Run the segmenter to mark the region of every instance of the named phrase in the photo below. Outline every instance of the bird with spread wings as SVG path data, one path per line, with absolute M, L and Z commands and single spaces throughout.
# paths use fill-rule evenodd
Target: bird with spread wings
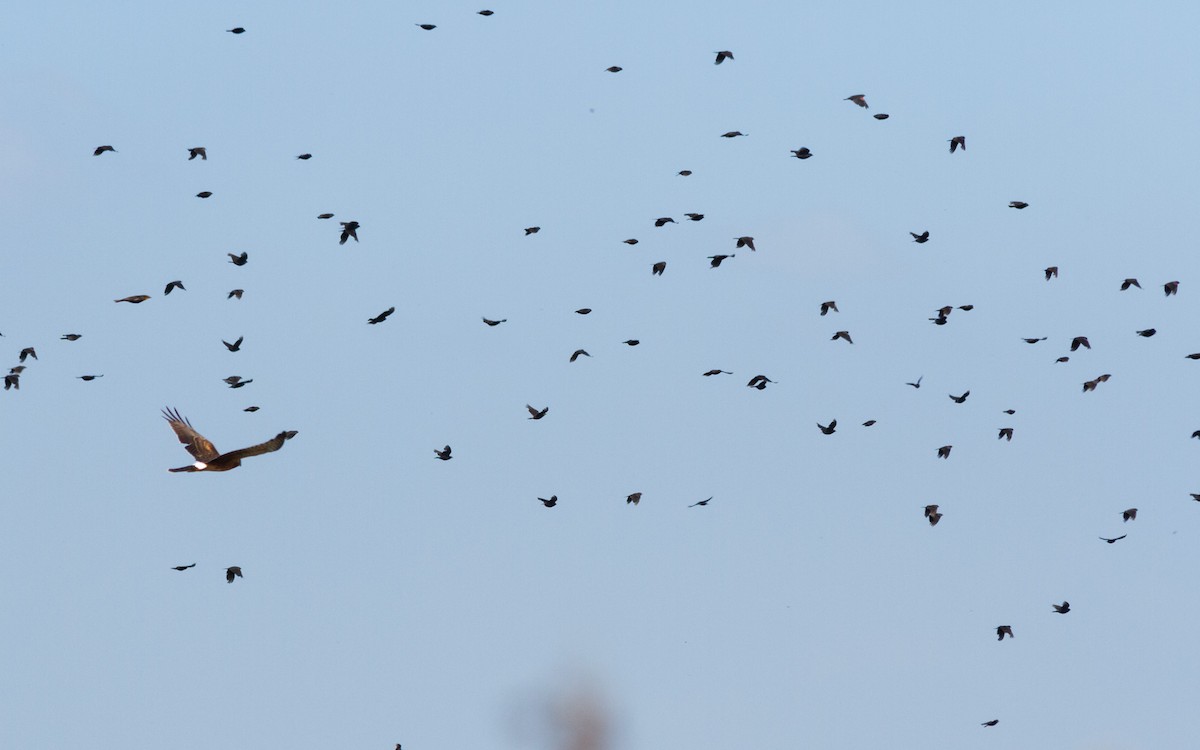
M 285 431 L 278 434 L 272 439 L 256 445 L 221 454 L 210 441 L 195 430 L 187 419 L 183 418 L 177 410 L 163 409 L 163 415 L 185 448 L 196 460 L 192 465 L 169 469 L 170 472 L 227 471 L 240 466 L 243 459 L 279 450 L 285 442 L 297 435 L 298 431 Z

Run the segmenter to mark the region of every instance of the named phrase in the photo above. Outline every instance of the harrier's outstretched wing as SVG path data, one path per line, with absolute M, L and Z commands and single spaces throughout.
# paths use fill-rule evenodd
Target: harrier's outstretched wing
M 259 455 L 279 450 L 284 444 L 286 440 L 290 439 L 296 435 L 299 431 L 285 431 L 278 434 L 272 439 L 256 445 L 222 454 L 219 458 L 219 462 L 239 461 L 245 458 Z
M 164 409 L 163 414 L 185 448 L 198 462 L 207 463 L 221 455 L 210 441 L 195 431 L 188 421 L 180 415 L 178 410 Z

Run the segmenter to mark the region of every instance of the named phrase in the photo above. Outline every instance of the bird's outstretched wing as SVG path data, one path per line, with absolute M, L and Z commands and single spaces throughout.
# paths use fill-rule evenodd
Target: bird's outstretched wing
M 198 462 L 207 463 L 220 455 L 212 442 L 195 431 L 188 421 L 180 415 L 178 411 L 165 408 L 163 414 L 185 448 Z
M 285 442 L 296 435 L 298 431 L 285 431 L 278 434 L 272 439 L 256 445 L 222 454 L 219 458 L 223 461 L 241 460 L 248 457 L 255 456 L 279 450 Z

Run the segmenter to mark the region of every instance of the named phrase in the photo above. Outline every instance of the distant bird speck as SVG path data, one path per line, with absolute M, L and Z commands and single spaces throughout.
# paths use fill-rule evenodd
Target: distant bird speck
M 966 148 L 965 143 L 965 136 L 955 136 L 949 140 L 950 144 L 950 153 L 953 153 L 960 148 L 965 151 Z
M 82 335 L 73 333 L 71 334 L 66 334 L 60 337 L 61 340 L 71 341 L 75 341 L 82 337 Z
M 490 327 L 494 327 L 502 323 L 507 322 L 507 319 L 494 320 L 483 317 L 482 320 L 486 325 Z
M 552 495 L 549 499 L 538 497 L 538 500 L 543 503 L 544 507 L 549 508 L 555 507 L 558 499 L 556 495 Z
M 527 419 L 534 420 L 541 420 L 548 412 L 548 407 L 539 410 L 527 404 L 526 407 L 530 415 Z
M 1065 614 L 1070 612 L 1070 606 L 1068 601 L 1064 600 L 1061 605 L 1057 604 L 1051 604 L 1055 612 L 1061 614 Z
M 226 253 L 230 258 L 229 262 L 237 266 L 244 266 L 248 261 L 248 252 L 243 251 L 239 256 L 232 253 Z
M 339 222 L 342 228 L 339 241 L 339 245 L 344 245 L 348 239 L 353 238 L 356 243 L 360 241 L 357 235 L 357 229 L 361 227 L 359 221 L 349 221 L 347 222 Z
M 443 449 L 434 449 L 436 458 L 440 460 L 447 461 L 452 458 L 450 445 L 446 445 Z
M 212 196 L 214 194 L 210 191 L 203 191 L 196 194 L 196 197 L 203 199 L 206 199 Z
M 228 33 L 232 33 L 236 35 L 241 35 L 239 34 L 245 33 L 246 29 L 242 27 L 235 27 L 235 28 L 227 30 Z
M 393 305 L 376 316 L 368 319 L 368 324 L 374 325 L 385 321 L 389 316 L 395 312 L 395 308 Z
M 1126 278 L 1122 283 L 1120 287 L 1120 291 L 1124 291 L 1128 289 L 1132 286 L 1141 289 L 1140 284 L 1136 278 Z
M 164 295 L 169 295 L 174 289 L 178 289 L 186 291 L 186 289 L 181 281 L 176 280 L 168 283 L 164 290 Z
M 612 73 L 617 73 L 622 71 L 623 69 L 622 67 L 613 65 L 607 68 L 606 67 L 606 71 Z
M 227 583 L 232 583 L 235 578 L 242 578 L 243 576 L 242 569 L 238 566 L 231 566 L 226 569 L 226 577 Z
M 743 137 L 749 135 L 738 131 L 728 131 L 720 136 L 726 138 Z
M 309 160 L 314 156 L 310 153 L 304 153 L 294 157 L 298 160 Z
M 1028 203 L 1021 201 L 1010 201 L 1009 206 L 1010 208 L 1019 209 L 1023 209 L 1028 207 L 1030 205 Z
M 725 61 L 726 59 L 730 60 L 734 59 L 733 53 L 727 50 L 715 52 L 716 56 L 714 64 L 718 65 Z
M 91 374 L 87 375 L 77 376 L 79 380 L 80 379 L 86 382 L 89 382 L 101 377 L 103 377 L 103 374 Z
M 189 161 L 199 157 L 203 160 L 207 160 L 207 155 L 205 147 L 188 148 L 189 155 L 188 159 Z
M 856 94 L 845 98 L 845 100 L 850 101 L 863 108 L 870 108 L 863 94 Z
M 882 121 L 888 119 L 890 115 L 883 113 L 878 113 L 873 115 L 874 119 Z
M 93 154 L 95 156 L 99 156 L 106 152 L 112 152 L 116 153 L 116 149 L 110 145 L 103 145 L 95 148 Z
M 830 341 L 835 341 L 841 339 L 846 341 L 851 344 L 854 343 L 849 332 L 844 330 L 835 332 Z
M 134 304 L 139 304 L 151 298 L 149 295 L 134 295 L 116 300 L 113 301 L 120 303 L 121 302 L 126 302 Z
M 736 248 L 748 247 L 752 251 L 756 251 L 754 236 L 742 236 L 735 238 L 736 244 Z
M 1180 283 L 1179 281 L 1171 281 L 1164 284 L 1164 290 L 1165 296 L 1171 296 L 1177 294 L 1178 287 Z
M 632 347 L 640 344 L 640 340 L 634 339 L 629 339 L 622 342 L 627 345 Z
M 524 230 L 526 236 L 538 233 L 542 227 L 538 226 L 533 226 L 531 227 L 526 227 Z
M 913 241 L 919 244 L 923 244 L 930 239 L 930 234 L 928 230 L 927 230 L 919 234 L 910 231 L 910 235 L 913 237 Z
M 795 150 L 791 150 L 791 153 L 795 158 L 803 160 L 811 157 L 812 153 L 810 149 L 806 147 L 804 147 Z
M 667 265 L 668 264 L 664 261 L 653 263 L 652 268 L 652 275 L 662 275 Z
M 415 25 L 424 30 L 429 31 L 437 28 L 435 24 L 420 23 Z
M 236 341 L 232 343 L 222 340 L 222 342 L 225 346 L 230 352 L 236 352 L 240 351 L 240 348 L 244 338 L 243 336 L 239 336 Z
M 1044 269 L 1045 280 L 1048 281 L 1052 278 L 1057 278 L 1058 276 L 1059 270 L 1057 266 L 1051 266 Z
M 227 295 L 227 299 L 236 298 L 240 300 L 244 294 L 244 290 L 240 289 L 235 289 L 230 291 Z

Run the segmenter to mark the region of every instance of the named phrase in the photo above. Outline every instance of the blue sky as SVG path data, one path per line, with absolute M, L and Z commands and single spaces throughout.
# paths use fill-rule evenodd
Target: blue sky
M 1193 742 L 1197 546 L 1196 397 L 1200 268 L 1188 219 L 1196 207 L 1196 9 L 1189 4 L 1068 6 L 856 3 L 814 5 L 664 3 L 501 3 L 488 18 L 466 3 L 29 4 L 6 12 L 0 199 L 7 229 L 0 267 L 0 366 L 35 346 L 19 389 L 0 394 L 4 492 L 0 740 L 9 747 L 328 748 L 567 747 L 552 717 L 581 702 L 603 718 L 608 748 L 1185 748 Z M 225 451 L 298 429 L 284 449 L 224 474 L 167 474 L 188 459 L 159 412 L 171 405 Z M 943 305 L 974 305 L 938 327 L 928 322 Z M 353 220 L 361 242 L 338 246 L 338 221 Z M 946 514 L 935 529 L 921 515 L 929 502 Z M 1093 345 L 1056 364 L 1079 334 Z M 761 392 L 744 386 L 757 373 L 777 381 Z M 1080 384 L 1106 372 L 1113 378 L 1085 395 Z M 233 373 L 255 381 L 234 391 L 220 381 Z M 740 235 L 755 236 L 757 252 L 733 248 Z M 396 314 L 376 327 L 365 320 L 394 305 Z M 531 422 L 525 404 L 551 409 Z

